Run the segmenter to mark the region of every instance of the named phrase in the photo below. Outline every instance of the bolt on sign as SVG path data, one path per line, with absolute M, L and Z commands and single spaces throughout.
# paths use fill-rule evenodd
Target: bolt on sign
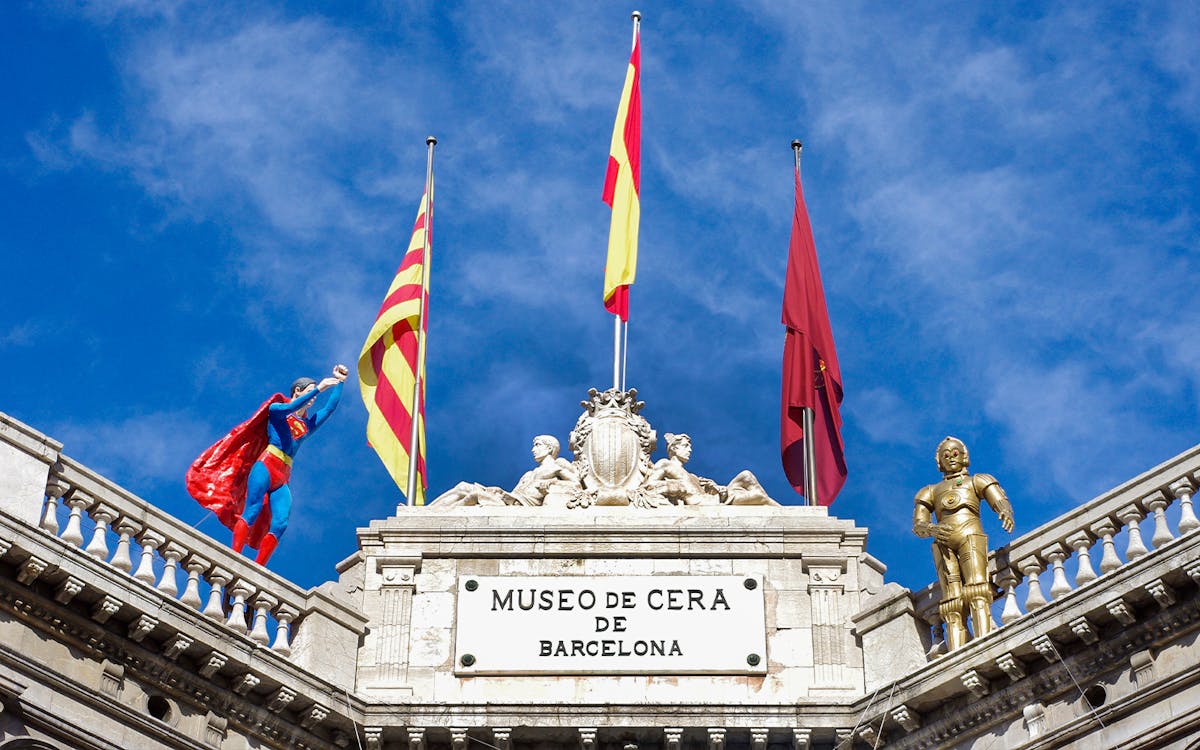
M 455 672 L 461 675 L 562 674 L 765 674 L 767 662 L 764 594 L 761 576 L 463 576 L 458 581 L 456 624 Z

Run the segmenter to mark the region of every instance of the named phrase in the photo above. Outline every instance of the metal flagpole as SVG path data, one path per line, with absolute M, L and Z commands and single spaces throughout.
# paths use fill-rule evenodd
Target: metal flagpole
M 802 428 L 804 432 L 804 451 L 803 455 L 805 482 L 805 497 L 808 505 L 813 506 L 818 505 L 816 468 L 815 463 L 815 451 L 813 442 L 814 424 L 814 409 L 805 406 L 802 410 Z M 796 173 L 799 178 L 802 146 L 801 140 L 792 140 L 791 146 L 794 152 Z
M 623 329 L 622 356 L 621 382 L 620 387 L 622 391 L 626 390 L 626 375 L 628 344 L 628 322 L 624 322 L 622 327 Z
M 434 148 L 437 143 L 436 137 L 428 136 L 426 140 L 427 146 L 427 170 L 425 186 L 425 215 L 423 229 L 422 281 L 416 330 L 418 346 L 414 383 L 412 407 L 412 427 L 410 435 L 408 473 L 406 487 L 406 501 L 409 506 L 413 506 L 417 480 L 417 463 L 420 447 L 418 443 L 420 434 L 422 376 L 426 351 L 425 332 L 425 308 L 429 279 L 431 256 L 430 227 L 432 220 L 432 194 L 433 160 Z
M 619 390 L 621 387 L 620 379 L 621 371 L 621 319 L 619 314 L 614 314 L 614 348 L 613 371 L 613 388 Z

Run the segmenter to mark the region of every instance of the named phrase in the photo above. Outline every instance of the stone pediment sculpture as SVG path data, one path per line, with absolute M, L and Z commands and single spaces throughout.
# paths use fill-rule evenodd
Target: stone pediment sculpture
M 546 434 L 533 439 L 532 454 L 537 466 L 525 473 L 512 491 L 463 481 L 432 502 L 439 506 L 534 506 L 575 509 L 597 506 L 631 506 L 648 508 L 691 505 L 776 505 L 750 471 L 742 471 L 725 486 L 686 470 L 693 448 L 687 434 L 666 434 L 668 456 L 654 463 L 651 458 L 658 444 L 656 432 L 640 413 L 646 403 L 636 400 L 637 390 L 588 390 L 589 399 L 580 402 L 584 410 L 570 434 L 567 444 L 576 457 L 573 463 L 559 456 L 559 440 Z

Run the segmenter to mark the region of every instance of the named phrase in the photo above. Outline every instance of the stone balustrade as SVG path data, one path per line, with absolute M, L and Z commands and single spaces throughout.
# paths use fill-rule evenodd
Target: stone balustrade
M 119 570 L 166 597 L 175 599 L 235 632 L 285 657 L 292 653 L 291 633 L 305 613 L 307 597 L 305 591 L 121 488 L 114 485 L 66 456 L 60 456 L 49 477 L 40 528 Z M 65 524 L 60 522 L 60 504 L 68 510 Z
M 35 534 L 38 530 L 108 569 L 126 577 L 139 598 L 163 597 L 198 613 L 247 650 L 262 649 L 310 670 L 333 683 L 349 687 L 355 683 L 353 661 L 334 660 L 330 653 L 353 653 L 366 624 L 364 616 L 327 591 L 331 584 L 307 591 L 259 565 L 60 453 L 62 445 L 0 412 L 0 520 L 23 522 Z M 56 560 L 41 560 L 43 556 L 58 558 L 62 545 L 53 545 L 38 553 L 29 553 L 22 565 L 29 583 L 56 566 Z M 69 578 L 60 585 L 59 601 L 70 600 L 86 585 L 80 580 Z M 115 613 L 125 604 L 105 595 L 100 602 L 100 617 L 110 610 Z M 0 556 L 10 548 L 0 544 Z
M 1200 528 L 1193 504 L 1193 494 L 1200 478 L 1200 445 L 1052 520 L 990 553 L 989 570 L 1002 595 L 995 608 L 1001 629 L 1030 613 L 1102 578 Z M 937 606 L 941 593 L 937 581 L 912 594 L 913 608 L 932 629 L 930 657 L 946 650 Z M 1168 510 L 1177 520 L 1173 530 L 1168 519 Z M 1148 541 L 1144 527 L 1153 523 Z

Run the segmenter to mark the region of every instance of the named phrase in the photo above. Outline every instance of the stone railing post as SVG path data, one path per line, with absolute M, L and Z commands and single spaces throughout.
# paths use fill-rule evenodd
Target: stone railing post
M 53 536 L 57 536 L 60 528 L 57 516 L 57 512 L 59 500 L 68 489 L 67 485 L 56 479 L 52 479 L 47 483 L 44 510 L 38 526 Z
M 1078 587 L 1096 579 L 1097 575 L 1091 563 L 1090 548 L 1094 539 L 1085 531 L 1080 531 L 1066 538 L 1066 544 L 1075 551 L 1077 562 L 1077 572 L 1075 578 L 1075 586 Z
M 70 509 L 67 525 L 60 538 L 76 547 L 82 547 L 84 539 L 81 524 L 83 511 L 94 502 L 89 496 L 81 492 L 72 492 L 65 502 Z
M 1039 576 L 1043 569 L 1043 564 L 1035 555 L 1018 563 L 1018 568 L 1025 577 L 1028 583 L 1028 589 L 1026 597 L 1025 608 L 1028 613 L 1048 604 L 1042 591 Z
M 1019 619 L 1022 615 L 1018 605 L 1015 589 L 1020 583 L 1022 579 L 1011 567 L 1006 567 L 996 572 L 996 583 L 1004 590 L 1004 605 L 1000 617 L 1001 625 L 1007 625 Z
M 1181 512 L 1179 524 L 1179 530 L 1181 535 L 1190 533 L 1200 527 L 1200 523 L 1195 514 L 1193 507 L 1193 486 L 1189 479 L 1184 477 L 1171 484 L 1169 489 L 1174 496 L 1180 500 L 1181 506 Z
M 180 602 L 199 611 L 203 603 L 199 591 L 199 581 L 202 573 L 208 570 L 212 566 L 211 562 L 204 558 L 194 554 L 186 557 L 185 568 L 188 573 L 188 578 L 183 595 L 180 598 Z
M 1157 491 L 1142 499 L 1142 506 L 1154 514 L 1155 522 L 1155 529 L 1151 539 L 1151 543 L 1156 550 L 1171 541 L 1175 538 L 1169 527 L 1166 517 L 1165 509 L 1169 505 L 1170 501 L 1162 491 Z
M 224 595 L 224 588 L 232 579 L 232 573 L 220 568 L 214 568 L 209 574 L 210 592 L 208 602 L 204 610 L 203 615 L 218 622 L 224 620 L 225 616 L 223 603 Z
M 1057 599 L 1072 591 L 1072 588 L 1066 577 L 1064 562 L 1068 554 L 1061 544 L 1056 543 L 1040 551 L 1040 556 L 1048 560 L 1052 564 L 1053 576 L 1050 591 L 1052 599 Z
M 1128 540 L 1126 552 L 1126 561 L 1132 562 L 1146 555 L 1149 551 L 1144 544 L 1140 527 L 1140 523 L 1145 514 L 1135 505 L 1130 504 L 1117 511 L 1117 517 L 1128 529 Z
M 162 545 L 165 539 L 153 530 L 147 530 L 139 540 L 142 549 L 139 564 L 132 577 L 151 586 L 155 584 L 157 578 L 153 568 L 154 554 L 158 547 Z
M 300 613 L 285 605 L 280 607 L 275 613 L 277 624 L 276 636 L 271 649 L 285 657 L 289 657 L 292 652 L 291 646 L 290 625 Z
M 1117 554 L 1114 539 L 1117 529 L 1115 524 L 1109 519 L 1105 518 L 1091 525 L 1089 530 L 1102 540 L 1102 555 L 1100 566 L 1101 576 L 1110 573 L 1121 567 L 1122 563 Z
M 95 523 L 95 527 L 92 537 L 85 550 L 86 553 L 99 560 L 104 561 L 108 559 L 109 551 L 107 543 L 107 528 L 118 516 L 115 510 L 104 504 L 97 504 L 90 510 L 90 514 Z
M 131 556 L 131 538 L 142 530 L 142 525 L 128 518 L 121 518 L 117 523 L 117 530 L 119 537 L 117 548 L 110 562 L 112 566 L 127 573 L 131 572 L 133 567 Z
M 178 588 L 177 573 L 179 561 L 185 558 L 188 554 L 188 550 L 174 542 L 168 542 L 161 552 L 164 560 L 164 567 L 156 589 L 165 595 L 175 599 L 178 594 Z
M 250 639 L 266 647 L 270 642 L 270 636 L 267 629 L 268 613 L 280 604 L 278 599 L 264 592 L 260 592 L 253 600 L 254 611 L 253 626 L 250 632 Z
M 230 588 L 230 593 L 233 599 L 229 616 L 226 622 L 227 627 L 239 633 L 244 634 L 248 632 L 246 613 L 247 605 L 247 599 L 255 593 L 255 588 L 244 581 L 239 580 Z

